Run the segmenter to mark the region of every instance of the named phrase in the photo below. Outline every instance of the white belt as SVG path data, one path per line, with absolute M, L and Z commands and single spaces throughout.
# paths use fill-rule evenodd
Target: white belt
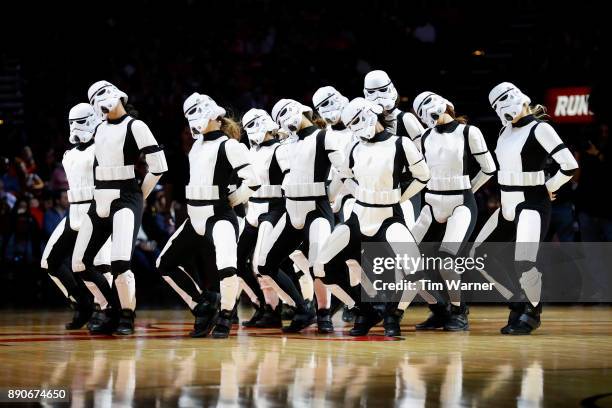
M 543 185 L 545 182 L 545 176 L 543 171 L 531 172 L 505 171 L 500 170 L 498 173 L 498 182 L 500 185 L 513 186 L 532 186 Z
M 285 194 L 288 198 L 310 197 L 319 196 L 326 196 L 327 194 L 325 184 L 324 182 L 317 182 L 315 183 L 291 184 L 283 186 Z
M 400 189 L 386 190 L 367 190 L 357 186 L 354 196 L 356 200 L 367 204 L 380 205 L 392 205 L 400 202 L 401 194 Z
M 67 191 L 67 195 L 70 203 L 75 203 L 84 201 L 88 201 L 93 199 L 93 195 L 94 187 L 93 186 L 89 187 L 86 187 L 71 189 Z
M 466 175 L 447 177 L 434 177 L 429 180 L 426 187 L 430 190 L 438 191 L 461 190 L 466 190 L 471 189 L 471 184 L 469 176 Z
M 204 186 L 196 185 L 187 185 L 185 190 L 187 199 L 196 200 L 216 200 L 220 199 L 219 194 L 219 187 L 215 185 L 208 185 Z
M 251 196 L 254 198 L 273 198 L 282 197 L 282 189 L 280 185 L 261 185 L 259 189 Z
M 105 181 L 122 180 L 126 180 L 135 178 L 134 167 L 132 164 L 127 166 L 97 166 L 95 170 L 96 180 Z

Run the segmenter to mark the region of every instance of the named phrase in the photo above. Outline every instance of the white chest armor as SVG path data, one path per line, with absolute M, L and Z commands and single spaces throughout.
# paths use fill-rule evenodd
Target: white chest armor
M 319 164 L 315 163 L 317 150 L 317 137 L 319 129 L 305 138 L 289 144 L 285 145 L 289 152 L 290 171 L 284 179 L 283 186 L 287 197 L 326 196 L 325 180 L 315 180 L 315 169 Z
M 275 151 L 279 146 L 278 142 L 273 144 L 251 148 L 249 152 L 249 156 L 255 172 L 261 184 L 260 188 L 251 196 L 254 198 L 264 198 L 281 197 L 282 195 L 281 185 L 272 183 L 270 179 L 270 169 L 274 156 Z
M 353 174 L 358 184 L 355 193 L 355 198 L 359 201 L 374 204 L 393 204 L 398 203 L 401 196 L 401 192 L 398 186 L 394 186 L 393 183 L 402 169 L 398 169 L 394 160 L 382 159 L 380 158 L 394 158 L 396 154 L 397 144 L 396 145 L 397 136 L 392 136 L 386 140 L 374 143 L 370 143 L 366 142 L 358 144 L 353 151 L 353 156 L 354 164 L 352 168 Z
M 98 128 L 95 136 L 96 156 L 99 166 L 109 167 L 124 166 L 123 148 L 125 141 L 129 119 L 127 118 L 120 123 L 116 124 L 110 124 L 107 122 L 103 122 Z
M 82 151 L 75 147 L 67 151 L 64 155 L 62 162 L 69 184 L 68 198 L 71 203 L 86 201 L 93 199 L 94 181 L 94 174 L 93 170 L 94 164 L 94 154 L 95 148 L 93 144 Z
M 464 166 L 466 155 L 466 142 L 464 134 L 464 125 L 458 125 L 453 132 L 438 132 L 434 127 L 425 138 L 423 144 L 425 159 L 431 173 L 431 178 L 426 186 L 430 190 L 444 191 L 449 190 L 465 190 L 471 188 L 469 176 L 465 174 L 466 170 Z
M 190 173 L 190 179 L 189 183 L 186 187 L 186 198 L 197 200 L 216 200 L 220 198 L 219 190 L 219 186 L 213 184 L 218 160 L 219 149 L 222 143 L 229 138 L 223 137 L 212 140 L 202 141 L 202 136 L 200 135 L 193 145 L 189 153 Z
M 543 171 L 524 171 L 524 165 L 527 158 L 523 152 L 526 143 L 533 127 L 537 125 L 536 120 L 524 126 L 520 127 L 507 126 L 502 132 L 498 139 L 495 152 L 499 165 L 498 178 L 498 182 L 503 185 L 516 186 L 532 186 L 545 184 L 545 175 Z

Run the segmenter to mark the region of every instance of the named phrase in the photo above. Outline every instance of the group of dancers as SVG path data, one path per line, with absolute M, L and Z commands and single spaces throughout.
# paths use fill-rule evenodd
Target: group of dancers
M 245 327 L 281 328 L 284 333 L 296 333 L 315 323 L 319 334 L 333 333 L 333 304 L 345 304 L 356 316 L 350 335 L 362 336 L 382 321 L 386 336 L 400 336 L 403 313 L 418 293 L 429 303 L 431 315 L 415 329 L 458 331 L 469 330 L 468 307 L 448 282 L 461 280 L 461 274 L 449 267 L 433 271 L 403 270 L 407 276 L 435 275 L 447 284 L 445 294 L 403 290 L 396 302 L 374 302 L 363 296 L 368 282 L 361 265 L 362 243 L 386 243 L 394 252 L 400 243 L 410 256 L 419 257 L 420 242 L 439 242 L 438 255 L 452 258 L 461 254 L 474 231 L 478 211 L 473 193 L 495 176 L 501 189 L 501 207 L 490 217 L 476 237 L 474 247 L 486 241 L 517 242 L 513 265 L 522 292 L 510 305 L 508 324 L 500 330 L 504 334 L 529 334 L 540 325 L 541 273 L 536 266 L 538 244 L 546 234 L 555 192 L 572 177 L 578 163 L 548 122 L 540 105 L 532 106 L 529 97 L 507 81 L 492 88 L 488 100 L 503 124 L 494 152 L 490 151 L 480 130 L 455 113 L 454 103 L 433 92 L 421 92 L 413 101 L 413 113 L 398 110 L 398 93 L 387 73 L 378 69 L 365 75 L 363 96 L 350 101 L 330 85 L 318 89 L 312 97 L 313 108 L 291 99 L 280 99 L 270 111 L 250 109 L 237 124 L 210 96 L 194 93 L 185 100 L 182 108 L 194 141 L 189 153 L 190 175 L 186 186 L 187 216 L 160 252 L 156 265 L 164 281 L 180 296 L 196 318 L 191 337 L 228 338 L 235 316 L 238 297 L 244 290 L 256 311 Z M 136 303 L 135 279 L 130 263 L 143 211 L 143 202 L 168 168 L 164 153 L 146 124 L 131 114 L 127 95 L 108 81 L 95 82 L 88 90 L 89 103 L 78 104 L 69 112 L 70 142 L 75 146 L 64 154 L 63 164 L 69 181 L 69 212 L 50 237 L 40 263 L 75 308 L 74 318 L 66 327 L 73 330 L 86 324 L 91 334 L 133 334 Z M 190 260 L 203 254 L 211 259 L 211 270 L 195 271 Z M 560 170 L 547 181 L 544 176 L 545 159 L 550 156 L 559 164 Z M 137 181 L 134 166 L 143 154 L 149 171 L 141 182 Z M 295 312 L 288 326 L 282 327 L 281 303 L 291 306 Z M 218 283 L 218 290 L 201 286 L 201 274 Z M 469 161 L 477 163 L 480 171 L 470 179 Z M 61 266 L 64 259 L 72 255 L 72 272 Z M 239 140 L 245 132 L 251 149 Z

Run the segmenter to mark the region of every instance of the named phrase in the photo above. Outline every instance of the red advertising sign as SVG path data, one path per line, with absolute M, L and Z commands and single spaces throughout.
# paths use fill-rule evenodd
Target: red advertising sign
M 547 103 L 548 113 L 551 117 L 553 121 L 560 123 L 590 123 L 593 119 L 593 114 L 589 109 L 589 99 L 591 91 L 591 87 L 569 87 L 565 88 L 552 88 L 547 91 L 546 99 Z

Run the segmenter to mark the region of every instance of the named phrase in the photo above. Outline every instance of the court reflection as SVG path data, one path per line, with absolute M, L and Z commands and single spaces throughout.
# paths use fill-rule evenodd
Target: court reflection
M 507 405 L 533 407 L 542 405 L 544 388 L 544 373 L 540 361 L 517 357 L 516 361 L 465 371 L 462 352 L 432 353 L 394 353 L 389 344 L 359 349 L 355 347 L 357 342 L 341 342 L 303 341 L 304 347 L 289 346 L 287 341 L 270 342 L 262 338 L 239 339 L 230 347 L 217 348 L 214 342 L 199 342 L 209 347 L 204 348 L 178 343 L 176 348 L 167 342 L 143 341 L 137 348 L 132 344 L 116 349 L 68 352 L 68 359 L 56 363 L 48 377 L 48 385 L 64 385 L 73 389 L 72 406 L 218 406 L 222 407 L 241 406 L 271 407 L 288 405 L 299 407 L 321 406 L 329 402 L 346 406 L 400 406 L 412 407 L 441 406 L 445 407 Z

